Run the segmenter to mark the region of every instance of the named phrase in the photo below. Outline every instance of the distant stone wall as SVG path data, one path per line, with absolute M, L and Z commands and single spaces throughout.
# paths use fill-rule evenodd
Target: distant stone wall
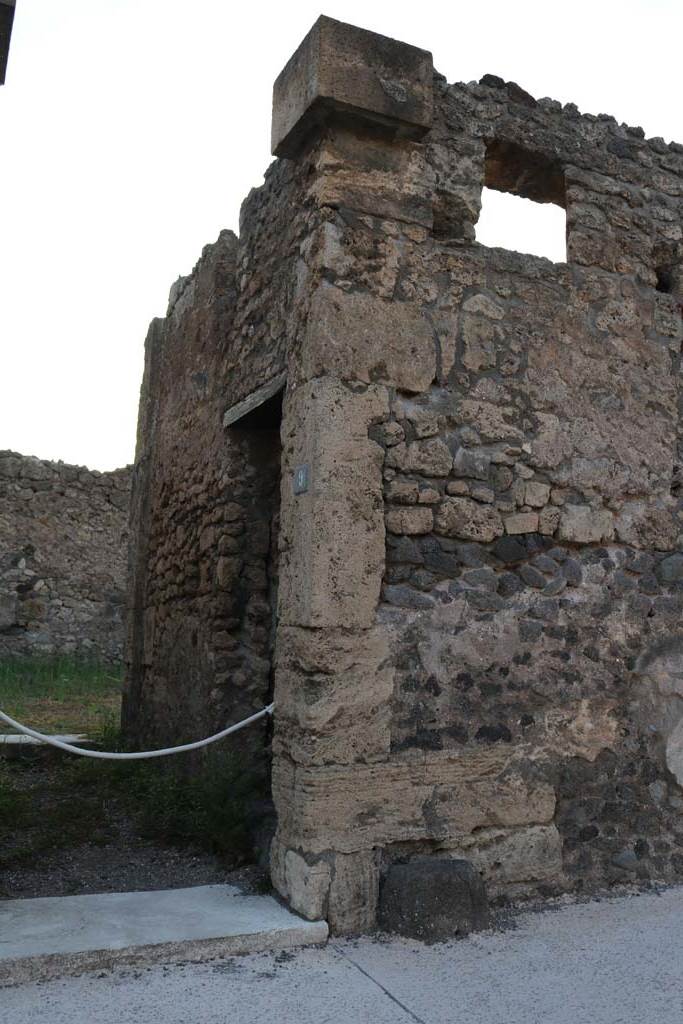
M 0 450 L 0 658 L 11 656 L 70 654 L 114 661 L 121 658 L 131 469 L 126 468 L 104 473 Z

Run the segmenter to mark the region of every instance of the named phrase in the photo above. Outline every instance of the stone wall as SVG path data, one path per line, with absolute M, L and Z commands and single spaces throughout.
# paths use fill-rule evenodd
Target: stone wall
M 279 158 L 244 208 L 240 240 L 230 240 L 234 268 L 215 289 L 192 293 L 196 317 L 229 300 L 232 312 L 208 341 L 192 319 L 155 326 L 143 406 L 136 481 L 168 450 L 159 482 L 138 489 L 138 601 L 131 652 L 144 648 L 147 665 L 130 673 L 130 720 L 161 729 L 182 706 L 218 728 L 217 714 L 256 708 L 275 689 L 272 783 L 279 825 L 270 856 L 274 884 L 298 911 L 341 932 L 373 928 L 383 879 L 393 863 L 424 856 L 466 857 L 497 897 L 587 889 L 636 877 L 670 880 L 683 873 L 683 691 L 681 687 L 683 567 L 680 491 L 683 210 L 683 147 L 550 100 L 536 100 L 512 83 L 487 75 L 480 83 L 448 86 L 425 52 L 322 17 L 279 77 L 274 89 L 273 150 Z M 563 207 L 567 216 L 567 264 L 478 245 L 476 228 L 484 185 Z M 244 619 L 233 611 L 252 576 L 251 528 L 262 529 L 248 496 L 275 485 L 279 460 L 280 499 L 257 500 L 272 536 L 261 593 L 276 597 L 269 573 L 277 543 L 277 621 L 255 656 L 264 669 L 255 688 Z M 285 373 L 279 451 L 263 469 L 248 455 L 245 473 L 227 472 L 224 492 L 188 485 L 193 472 L 218 474 L 239 449 L 234 408 L 254 408 Z M 177 671 L 173 644 L 162 649 L 154 638 L 161 575 L 169 587 L 162 616 L 180 624 L 192 610 L 206 653 L 200 680 Z M 191 544 L 212 524 L 191 596 L 179 581 L 198 566 L 176 524 L 198 501 L 203 507 Z M 211 385 L 192 412 L 172 390 L 208 365 Z M 143 521 L 167 537 L 160 568 L 145 547 Z M 224 664 L 214 636 L 229 636 L 236 656 Z
M 227 230 L 206 248 L 192 274 L 173 285 L 166 318 L 153 321 L 148 334 L 133 485 L 128 668 L 124 693 L 124 726 L 134 742 L 159 743 L 195 738 L 260 709 L 272 693 L 272 661 L 277 585 L 281 404 L 285 354 L 297 327 L 287 301 L 292 289 L 294 259 L 304 234 L 305 212 L 299 211 L 301 171 L 284 164 L 272 166 L 263 189 L 253 192 L 243 205 L 240 239 Z M 265 385 L 270 401 L 224 428 L 223 417 L 228 407 L 240 410 L 241 402 Z M 262 764 L 267 723 L 236 736 L 233 745 L 250 750 Z
M 0 657 L 73 655 L 116 662 L 122 657 L 130 475 L 129 468 L 104 473 L 2 451 L 0 455 Z

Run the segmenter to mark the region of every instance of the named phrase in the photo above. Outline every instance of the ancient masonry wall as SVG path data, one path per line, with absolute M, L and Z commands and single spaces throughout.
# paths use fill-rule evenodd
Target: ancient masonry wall
M 104 473 L 2 451 L 0 455 L 0 659 L 9 657 L 71 655 L 114 662 L 122 659 L 130 484 L 130 468 Z
M 306 233 L 299 169 L 285 162 L 272 167 L 263 188 L 252 193 L 243 206 L 240 238 L 226 230 L 206 249 L 190 277 L 180 279 L 171 291 L 167 316 L 152 323 L 147 340 L 133 487 L 128 670 L 124 693 L 124 726 L 134 741 L 161 742 L 196 737 L 261 708 L 272 692 L 272 654 L 277 593 L 281 394 L 276 389 L 267 407 L 225 429 L 222 419 L 227 408 L 237 405 L 261 384 L 281 383 L 288 348 L 297 330 L 290 299 L 294 288 L 293 260 Z M 234 746 L 252 750 L 262 765 L 267 722 L 235 737 Z
M 270 857 L 274 884 L 302 915 L 327 918 L 336 932 L 373 928 L 383 878 L 392 863 L 424 855 L 465 857 L 479 869 L 493 897 L 558 892 L 636 878 L 672 879 L 683 874 L 683 628 L 683 535 L 680 504 L 683 187 L 683 147 L 528 93 L 491 75 L 472 85 L 447 85 L 425 52 L 322 17 L 279 77 L 274 89 L 273 150 L 279 158 L 244 208 L 240 240 L 230 239 L 234 263 L 222 287 L 202 291 L 197 270 L 191 309 L 153 328 L 136 469 L 137 612 L 132 621 L 130 719 L 163 730 L 179 707 L 254 708 L 274 690 L 273 791 L 279 822 Z M 277 626 L 254 647 L 239 608 L 258 558 L 252 546 L 254 482 L 231 470 L 213 492 L 191 474 L 221 474 L 242 449 L 233 426 L 221 432 L 220 415 L 251 394 L 247 408 L 276 387 L 283 376 L 279 520 L 266 505 L 271 541 L 277 531 L 277 588 L 260 577 L 259 592 Z M 567 264 L 478 245 L 475 230 L 484 184 L 567 210 Z M 192 608 L 205 658 L 201 681 L 178 671 L 150 619 L 180 625 Z M 179 582 L 198 562 L 184 553 L 186 519 L 195 545 L 212 524 L 189 595 Z M 224 301 L 232 310 L 207 342 L 192 318 L 209 316 Z M 190 380 L 209 365 L 209 391 L 191 409 Z M 145 546 L 156 531 L 166 537 L 160 568 Z M 222 662 L 215 636 L 232 645 L 232 661 Z M 256 476 L 269 489 L 275 469 Z

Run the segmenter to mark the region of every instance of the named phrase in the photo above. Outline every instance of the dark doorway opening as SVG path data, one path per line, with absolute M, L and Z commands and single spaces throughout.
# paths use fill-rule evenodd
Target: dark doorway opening
M 234 581 L 231 602 L 235 619 L 237 644 L 232 659 L 235 666 L 234 686 L 244 685 L 252 707 L 272 702 L 274 685 L 274 663 L 277 616 L 279 560 L 281 461 L 281 430 L 284 387 L 230 424 L 226 431 L 229 442 L 241 450 L 244 479 L 240 483 L 241 500 L 244 506 L 244 521 L 246 528 L 239 538 L 240 571 Z M 264 721 L 263 740 L 269 750 L 272 729 L 271 718 Z

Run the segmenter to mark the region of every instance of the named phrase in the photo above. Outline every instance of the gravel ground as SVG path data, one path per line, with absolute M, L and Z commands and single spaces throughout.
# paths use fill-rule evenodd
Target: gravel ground
M 224 883 L 238 886 L 246 891 L 261 891 L 270 888 L 267 873 L 254 865 L 230 870 L 216 857 L 194 849 L 163 846 L 142 840 L 133 835 L 128 841 L 123 829 L 112 843 L 93 846 L 84 844 L 46 856 L 41 856 L 37 864 L 0 869 L 0 897 L 16 899 L 49 896 L 67 896 L 79 894 L 166 889 Z
M 4 990 L 0 995 L 3 1019 L 16 1024 L 182 1024 L 264 1024 L 439 1024 L 676 1024 L 683 1019 L 683 886 L 665 891 L 583 903 L 559 902 L 541 911 L 519 913 L 504 931 L 483 933 L 458 942 L 427 947 L 413 941 L 370 939 L 331 942 L 326 948 L 276 954 L 260 954 L 197 965 L 180 964 L 137 971 L 125 969 Z

